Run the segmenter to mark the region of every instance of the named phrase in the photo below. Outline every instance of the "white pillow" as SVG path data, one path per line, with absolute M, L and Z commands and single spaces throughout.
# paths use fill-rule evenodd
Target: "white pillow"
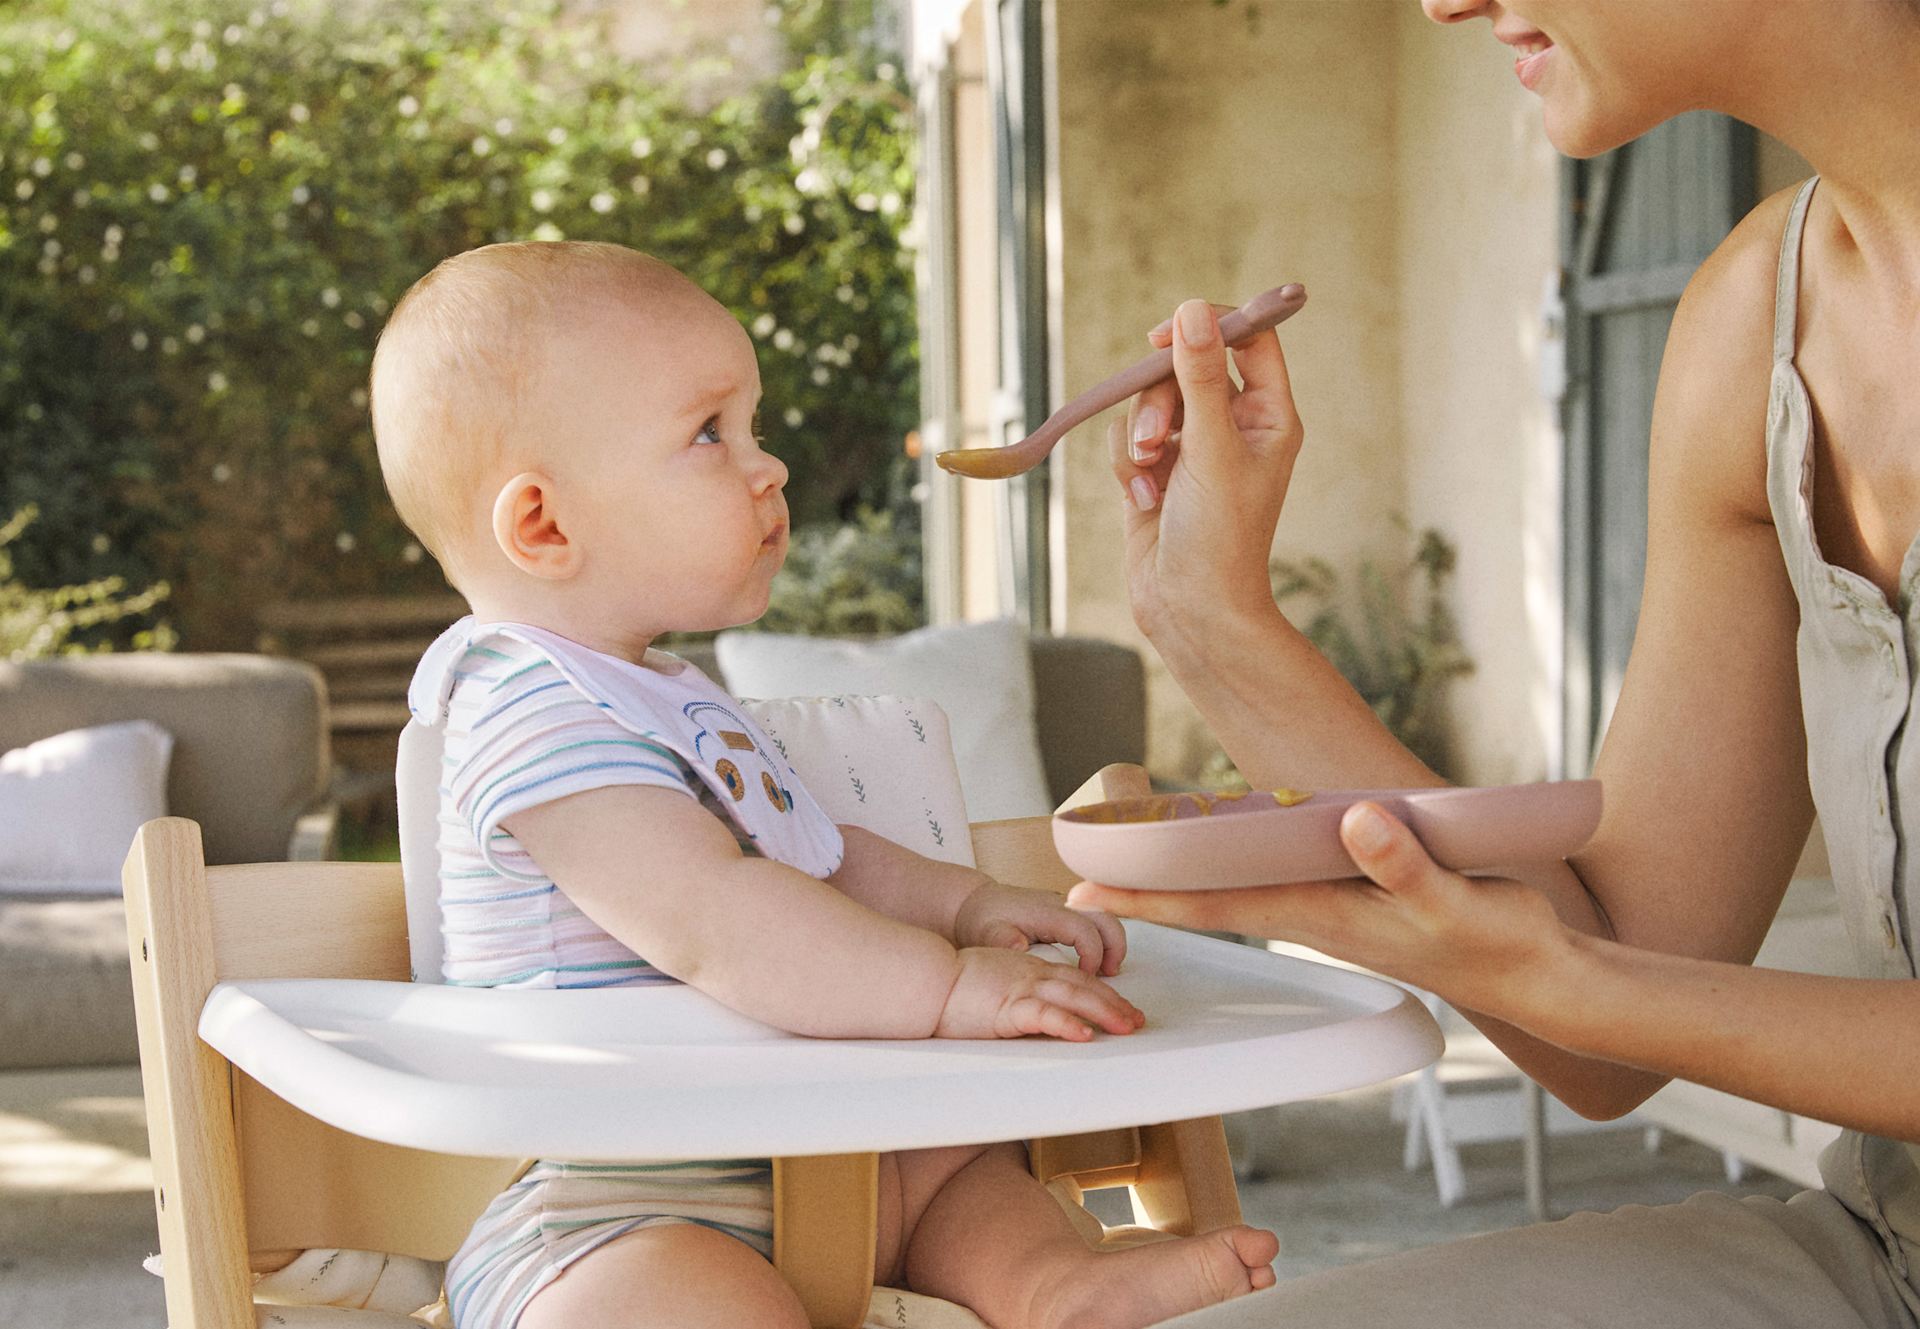
M 166 784 L 173 737 L 151 721 L 135 720 L 64 732 L 0 755 L 0 892 L 117 895 L 121 892 L 121 869 L 139 825 L 166 814 Z
M 985 821 L 1047 814 L 1051 808 L 1035 724 L 1035 694 L 1026 629 L 1010 619 L 927 628 L 888 639 L 868 642 L 749 632 L 725 632 L 716 637 L 717 660 L 729 690 L 739 696 L 760 698 L 886 694 L 929 698 L 945 711 L 951 723 L 954 755 L 970 820 Z

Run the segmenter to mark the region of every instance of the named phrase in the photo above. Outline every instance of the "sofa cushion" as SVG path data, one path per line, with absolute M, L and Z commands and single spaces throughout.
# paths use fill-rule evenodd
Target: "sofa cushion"
M 0 664 L 0 750 L 16 748 L 64 731 L 131 719 L 151 720 L 174 737 L 166 804 L 172 813 L 201 823 L 208 863 L 284 860 L 296 820 L 323 795 L 330 765 L 324 722 L 324 692 L 317 670 L 292 661 L 250 655 L 129 653 Z
M 0 892 L 119 895 L 121 864 L 139 826 L 166 813 L 166 784 L 172 737 L 150 721 L 132 720 L 67 731 L 0 754 Z
M 0 895 L 0 1070 L 134 1063 L 138 1061 L 124 903 L 119 898 Z

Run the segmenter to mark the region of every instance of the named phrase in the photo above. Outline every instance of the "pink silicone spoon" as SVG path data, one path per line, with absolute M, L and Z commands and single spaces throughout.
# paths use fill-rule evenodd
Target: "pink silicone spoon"
M 1039 465 L 1066 434 L 1088 419 L 1173 376 L 1173 355 L 1169 349 L 1156 351 L 1129 368 L 1088 389 L 1053 413 L 1038 429 L 1018 443 L 1002 447 L 951 450 L 936 454 L 935 461 L 944 470 L 970 478 L 997 479 L 1020 475 Z M 1305 287 L 1295 282 L 1264 292 L 1219 320 L 1223 341 L 1231 347 L 1273 327 L 1299 311 L 1306 301 Z

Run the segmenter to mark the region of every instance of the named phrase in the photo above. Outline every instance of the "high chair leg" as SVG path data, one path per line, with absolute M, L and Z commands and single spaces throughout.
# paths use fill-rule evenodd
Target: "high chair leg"
M 213 942 L 199 826 L 182 818 L 163 818 L 142 825 L 122 870 L 144 1093 L 146 1099 L 167 1310 L 171 1329 L 255 1329 L 229 1074 L 227 1063 L 197 1036 L 198 1017 L 214 982 Z
M 1141 1155 L 1139 1173 L 1130 1190 L 1138 1222 L 1182 1237 L 1235 1225 L 1243 1222 L 1221 1118 L 1209 1117 L 1140 1127 Z
M 774 1264 L 801 1300 L 813 1329 L 858 1329 L 865 1319 L 873 1291 L 877 1240 L 878 1154 L 858 1154 L 774 1159 L 773 1164 Z

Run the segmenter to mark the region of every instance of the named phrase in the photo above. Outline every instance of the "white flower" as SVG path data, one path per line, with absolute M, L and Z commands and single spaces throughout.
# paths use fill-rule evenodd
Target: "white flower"
M 706 165 L 711 169 L 717 171 L 724 167 L 728 159 L 728 155 L 724 149 L 714 148 L 707 153 L 705 159 Z
M 494 125 L 495 132 L 503 137 L 513 134 L 515 126 L 514 120 L 506 117 L 498 118 Z
M 801 194 L 815 194 L 825 186 L 825 178 L 813 167 L 807 167 L 797 174 L 794 180 L 795 187 Z
M 32 197 L 35 187 L 32 180 L 23 178 L 15 185 L 15 196 L 24 202 Z
M 553 193 L 545 189 L 540 189 L 533 192 L 530 199 L 531 205 L 535 211 L 543 214 L 551 211 L 556 201 Z
M 197 323 L 187 326 L 184 334 L 187 341 L 191 344 L 198 345 L 204 341 L 206 334 L 205 327 Z
M 559 126 L 553 126 L 547 133 L 545 137 L 549 144 L 556 147 L 563 145 L 567 139 L 567 133 L 565 129 Z
M 650 179 L 643 175 L 636 175 L 630 179 L 630 189 L 637 196 L 646 196 L 650 191 Z
M 149 346 L 149 339 L 148 334 L 141 330 L 135 330 L 130 337 L 130 344 L 135 351 L 143 351 Z
M 793 346 L 795 339 L 790 329 L 780 328 L 773 336 L 773 345 L 778 349 L 784 351 L 789 349 Z
M 90 542 L 90 546 L 93 552 L 98 555 L 103 555 L 111 550 L 111 538 L 104 533 L 95 533 Z
M 859 210 L 865 212 L 875 211 L 880 206 L 877 196 L 869 192 L 862 192 L 853 199 L 854 206 Z
M 547 221 L 538 225 L 531 234 L 532 240 L 549 243 L 561 241 L 565 238 L 564 234 L 553 222 Z
M 850 352 L 858 349 L 861 343 L 860 337 L 856 334 L 848 333 L 842 340 L 842 344 L 845 349 Z
M 223 373 L 216 371 L 208 376 L 207 382 L 209 391 L 215 393 L 221 393 L 226 391 L 229 385 L 229 381 Z
M 72 205 L 76 208 L 84 208 L 90 206 L 92 199 L 90 191 L 86 189 L 78 189 L 72 196 Z
M 303 103 L 294 103 L 288 109 L 287 113 L 290 120 L 297 124 L 307 123 L 310 118 L 310 109 Z
M 71 151 L 64 157 L 64 164 L 69 170 L 77 171 L 83 168 L 85 164 L 85 157 L 79 151 Z
M 151 131 L 142 132 L 137 141 L 142 149 L 149 152 L 156 150 L 159 145 L 158 137 Z
M 116 224 L 110 224 L 103 233 L 103 243 L 108 246 L 117 246 L 122 243 L 124 236 L 122 228 Z
M 215 464 L 211 470 L 212 479 L 217 483 L 227 483 L 231 478 L 233 473 L 230 464 L 223 462 Z
M 805 222 L 799 215 L 789 213 L 784 219 L 782 225 L 787 234 L 798 235 L 805 229 Z
M 854 295 L 853 289 L 850 285 L 842 284 L 836 288 L 835 296 L 842 303 L 850 303 Z
M 340 294 L 336 288 L 328 287 L 321 292 L 319 298 L 324 307 L 331 309 L 338 307 L 341 301 Z
M 771 313 L 763 313 L 755 318 L 751 327 L 751 331 L 756 338 L 764 339 L 772 333 L 777 325 L 777 321 Z
M 175 355 L 180 351 L 180 343 L 177 338 L 169 336 L 162 339 L 161 346 L 162 354 Z
M 423 559 L 424 552 L 421 546 L 410 541 L 401 551 L 402 560 L 409 564 L 417 564 Z
M 24 410 L 24 414 L 29 421 L 37 423 L 45 418 L 45 409 L 39 402 L 28 403 Z
M 244 39 L 245 33 L 243 28 L 235 24 L 230 24 L 223 29 L 222 36 L 223 42 L 228 45 L 235 45 Z
M 295 186 L 290 192 L 291 201 L 297 205 L 305 205 L 311 199 L 311 190 L 303 184 Z
M 355 538 L 350 532 L 342 531 L 336 536 L 335 543 L 337 548 L 343 553 L 351 552 L 355 548 L 356 542 Z
M 804 422 L 805 415 L 798 407 L 788 407 L 783 414 L 783 419 L 788 427 L 797 428 Z
M 369 398 L 366 389 L 357 387 L 350 394 L 350 400 L 355 409 L 363 409 L 367 406 Z
M 882 196 L 880 202 L 880 210 L 883 215 L 891 216 L 897 213 L 903 204 L 903 200 L 898 193 L 890 191 Z
M 597 213 L 604 214 L 610 213 L 614 208 L 616 200 L 614 195 L 605 191 L 595 192 L 589 201 L 591 209 Z
M 302 334 L 308 337 L 318 336 L 319 324 L 316 319 L 310 318 L 303 321 L 300 325 L 300 330 Z
M 343 317 L 343 321 L 347 327 L 357 330 L 364 326 L 364 318 L 358 311 L 350 310 Z
M 197 168 L 189 163 L 180 167 L 177 179 L 182 186 L 191 186 L 197 179 Z
M 477 135 L 470 144 L 471 151 L 475 156 L 484 157 L 492 151 L 492 142 L 486 135 Z
M 165 202 L 170 196 L 170 192 L 165 185 L 155 182 L 147 189 L 148 197 L 155 203 Z
M 396 106 L 401 117 L 412 117 L 418 114 L 420 107 L 419 101 L 413 95 L 409 94 L 402 97 Z
M 83 265 L 78 270 L 76 275 L 79 282 L 84 285 L 92 284 L 96 278 L 96 269 L 90 265 Z
M 824 366 L 816 365 L 810 376 L 814 384 L 824 387 L 829 381 L 831 376 L 829 372 Z
M 52 213 L 42 214 L 38 222 L 38 228 L 44 234 L 49 234 L 58 229 L 59 219 Z
M 634 139 L 630 145 L 631 155 L 636 159 L 643 159 L 649 156 L 653 150 L 652 142 L 649 137 L 642 136 Z

